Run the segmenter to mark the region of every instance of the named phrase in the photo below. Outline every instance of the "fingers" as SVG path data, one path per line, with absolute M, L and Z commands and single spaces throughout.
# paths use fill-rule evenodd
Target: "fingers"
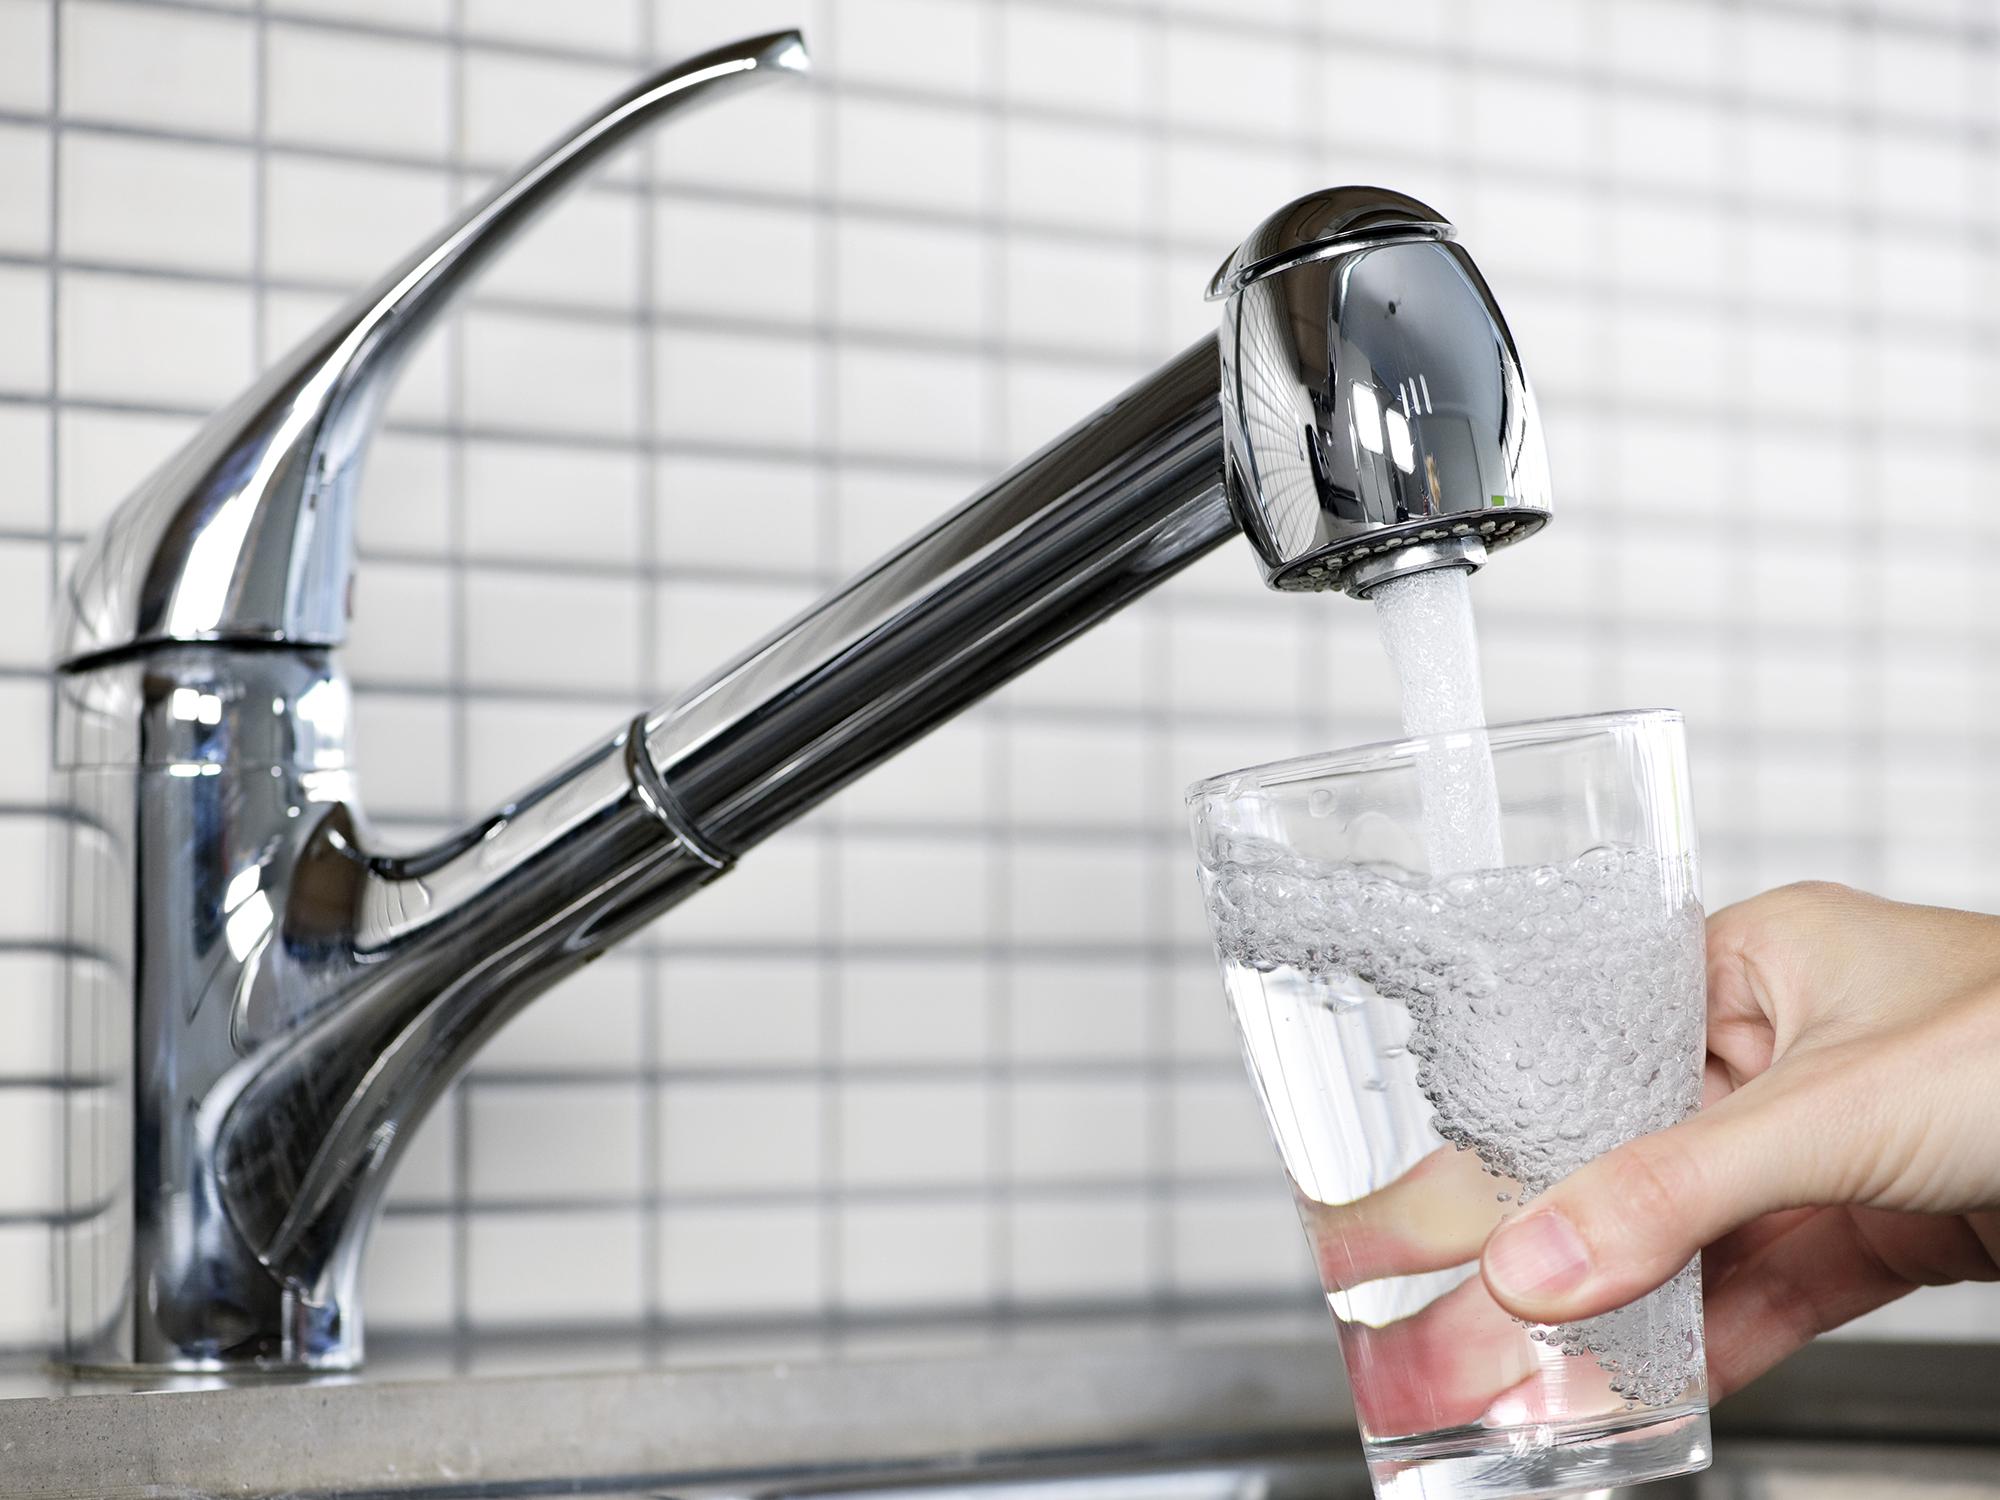
M 1705 1291 L 1711 1293 L 1727 1281 L 1741 1267 L 1772 1241 L 1789 1232 L 1805 1219 L 1825 1211 L 1819 1208 L 1805 1207 L 1766 1215 L 1724 1236 L 1707 1247 L 1702 1254 L 1702 1280 Z
M 1440 1146 L 1387 1186 L 1345 1205 L 1331 1206 L 1303 1200 L 1300 1208 L 1324 1284 L 1330 1291 L 1348 1289 L 1374 1279 L 1448 1269 L 1475 1260 L 1489 1233 L 1501 1219 L 1503 1206 L 1496 1198 L 1501 1182 L 1484 1172 L 1473 1153 Z
M 1852 1216 L 1840 1208 L 1812 1211 L 1745 1258 L 1723 1284 L 1707 1289 L 1706 1338 L 1711 1400 L 1718 1400 L 1758 1377 L 1817 1336 L 1910 1292 L 1914 1284 L 1894 1271 L 1875 1252 Z
M 1864 1126 L 1842 1097 L 1844 1069 L 1820 1068 L 1787 1078 L 1782 1070 L 1765 1076 L 1680 1125 L 1634 1141 L 1580 1168 L 1494 1232 L 1482 1253 L 1482 1273 L 1496 1300 L 1517 1316 L 1546 1323 L 1573 1321 L 1619 1307 L 1664 1283 L 1705 1246 L 1763 1214 L 1848 1197 L 1855 1163 L 1865 1160 Z
M 1856 1024 L 1906 1023 L 1952 999 L 1993 983 L 2000 975 L 2000 920 L 1988 915 L 1897 903 L 1822 881 L 1780 887 L 1712 914 L 1707 927 L 1710 1045 L 1741 1079 L 1760 1072 L 1817 1025 L 1832 1021 Z
M 1472 1277 L 1409 1317 L 1375 1327 L 1353 1322 L 1345 1327 L 1345 1341 L 1356 1409 L 1369 1436 L 1377 1438 L 1435 1431 L 1477 1421 L 1494 1402 L 1536 1373 L 1543 1359 L 1559 1360 L 1562 1356 L 1529 1339 L 1523 1329 L 1496 1306 L 1477 1277 Z

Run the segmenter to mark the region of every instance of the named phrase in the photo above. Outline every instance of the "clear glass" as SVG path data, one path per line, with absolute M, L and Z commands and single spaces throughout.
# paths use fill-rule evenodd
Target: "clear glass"
M 1663 710 L 1516 724 L 1369 746 L 1239 771 L 1195 785 L 1188 795 L 1204 897 L 1244 1055 L 1292 1184 L 1340 1335 L 1375 1490 L 1385 1500 L 1544 1495 L 1630 1483 L 1705 1468 L 1710 1451 L 1697 1267 L 1632 1306 L 1578 1325 L 1527 1327 L 1503 1312 L 1477 1275 L 1478 1250 L 1500 1218 L 1596 1154 L 1684 1117 L 1699 1104 L 1704 1052 L 1705 960 L 1695 838 L 1680 716 Z M 1489 758 L 1498 806 L 1500 865 L 1435 875 L 1426 853 L 1423 788 L 1462 780 Z

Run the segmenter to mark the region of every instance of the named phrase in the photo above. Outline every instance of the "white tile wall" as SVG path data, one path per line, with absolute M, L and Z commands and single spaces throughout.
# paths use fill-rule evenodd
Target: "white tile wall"
M 1210 324 L 1200 285 L 1237 236 L 1289 194 L 1329 182 L 1379 180 L 1431 198 L 1456 219 L 1500 291 L 1540 385 L 1566 516 L 1480 581 L 1491 709 L 1501 717 L 1660 701 L 1690 713 L 1712 902 L 1805 872 L 1968 906 L 2000 906 L 1994 701 L 2000 633 L 1980 557 L 1997 526 L 1979 488 L 1994 441 L 1997 0 L 1504 0 L 1165 0 L 599 0 L 0 0 L 0 746 L 0 1345 L 45 1335 L 54 1053 L 42 880 L 45 614 L 59 559 L 193 424 L 355 286 L 644 62 L 766 26 L 805 24 L 820 68 L 812 87 L 763 92 L 683 122 L 547 219 L 406 372 L 369 475 L 352 668 L 371 806 L 391 836 L 412 839 L 492 803 L 646 701 L 701 674 Z M 1191 776 L 1391 729 L 1395 698 L 1365 610 L 1265 594 L 1233 546 L 1042 666 L 516 1020 L 417 1138 L 370 1257 L 374 1330 L 787 1318 L 917 1309 L 1309 1296 L 1306 1260 L 1227 1030 L 1189 887 L 1177 795 Z M 1895 1329 L 2000 1332 L 1990 1297 L 1899 1311 Z

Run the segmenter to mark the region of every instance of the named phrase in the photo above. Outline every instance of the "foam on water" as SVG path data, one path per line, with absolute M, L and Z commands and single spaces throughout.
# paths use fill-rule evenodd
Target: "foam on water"
M 1491 869 L 1423 881 L 1349 865 L 1315 865 L 1277 844 L 1244 838 L 1203 876 L 1217 945 L 1225 963 L 1266 972 L 1287 968 L 1312 981 L 1329 1005 L 1351 1004 L 1358 984 L 1407 1009 L 1417 1080 L 1444 1140 L 1474 1152 L 1488 1171 L 1517 1183 L 1524 1202 L 1615 1145 L 1683 1120 L 1700 1103 L 1703 1007 L 1687 1002 L 1703 985 L 1705 929 L 1688 871 L 1646 849 L 1598 849 L 1567 865 Z M 1593 1354 L 1620 1395 L 1655 1406 L 1677 1399 L 1701 1369 L 1702 1349 L 1691 1266 L 1669 1286 L 1624 1309 L 1579 1323 L 1532 1331 L 1570 1354 Z
M 1486 722 L 1468 572 L 1459 568 L 1437 568 L 1380 584 L 1370 594 L 1381 638 L 1400 681 L 1405 733 L 1415 738 L 1484 727 Z M 1433 874 L 1492 868 L 1502 863 L 1498 799 L 1490 752 L 1483 739 L 1475 737 L 1427 753 L 1418 765 L 1426 850 Z

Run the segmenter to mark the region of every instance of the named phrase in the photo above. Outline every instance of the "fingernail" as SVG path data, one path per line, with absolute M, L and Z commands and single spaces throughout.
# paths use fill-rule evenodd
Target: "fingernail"
M 1504 1294 L 1520 1296 L 1569 1290 L 1579 1284 L 1590 1270 L 1585 1243 L 1571 1224 L 1553 1209 L 1529 1214 L 1497 1229 L 1484 1254 L 1485 1274 L 1490 1286 Z

